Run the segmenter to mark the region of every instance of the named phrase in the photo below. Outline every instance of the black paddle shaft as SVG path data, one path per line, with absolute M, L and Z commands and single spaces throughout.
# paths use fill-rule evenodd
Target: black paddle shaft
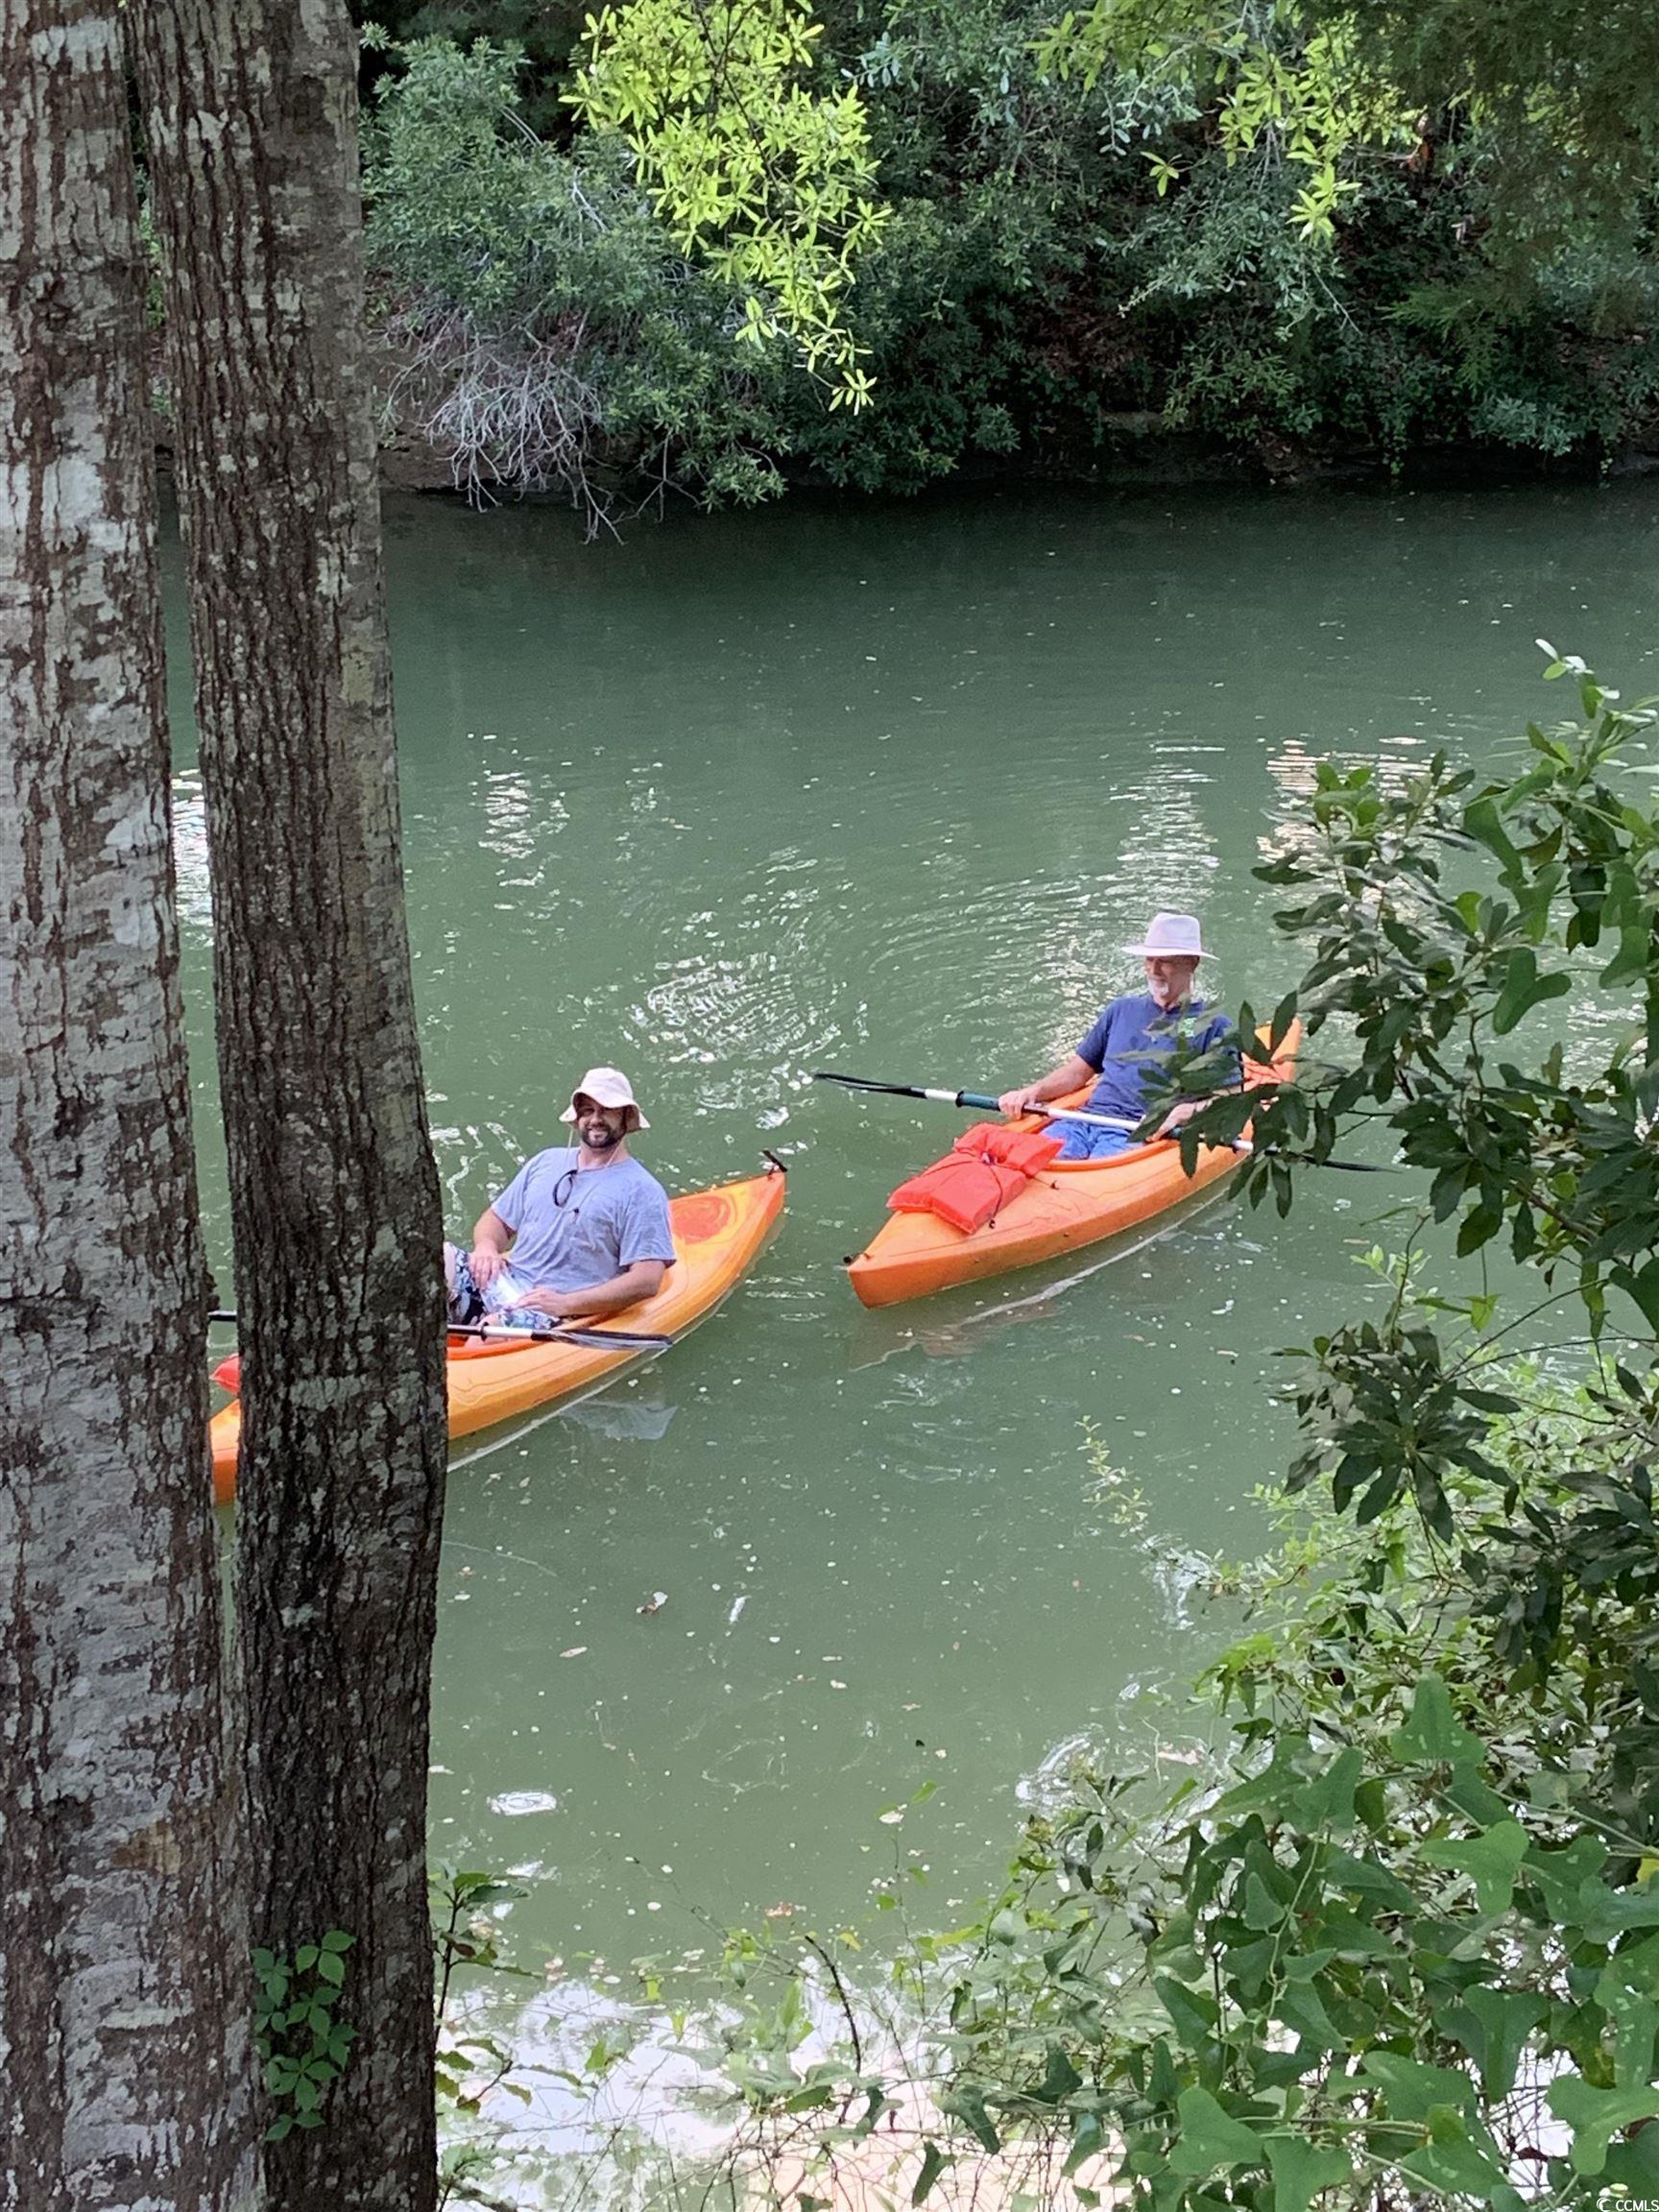
M 676 1340 L 667 1334 L 634 1333 L 597 1328 L 561 1326 L 546 1332 L 523 1331 L 524 1341 L 565 1341 L 598 1345 L 613 1344 L 624 1349 L 665 1349 Z M 479 1324 L 451 1324 L 447 1325 L 448 1334 L 479 1337 L 506 1334 Z M 237 1324 L 238 1316 L 234 1310 L 214 1310 L 207 1316 L 209 1323 Z
M 995 1095 L 969 1091 L 880 1082 L 828 1070 L 815 1070 L 812 1079 L 831 1082 L 842 1088 L 869 1093 L 906 1096 L 975 1110 L 998 1111 L 999 1101 Z M 1331 1158 L 1321 1161 L 1301 1161 L 1301 1165 L 1359 1173 L 1396 1173 L 1392 1166 Z M 1054 1110 L 1050 1115 L 1053 1119 L 1128 1127 L 1134 1124 L 1112 1118 Z M 1037 1108 L 1037 1112 L 1051 1112 L 1046 1108 Z

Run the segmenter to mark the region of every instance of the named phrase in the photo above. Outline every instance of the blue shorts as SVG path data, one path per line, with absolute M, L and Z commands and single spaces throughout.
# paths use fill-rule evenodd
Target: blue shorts
M 1055 1122 L 1051 1127 L 1065 1139 L 1057 1162 L 1081 1161 L 1107 1157 L 1133 1148 L 1134 1142 L 1131 1130 L 1096 1127 L 1082 1123 Z

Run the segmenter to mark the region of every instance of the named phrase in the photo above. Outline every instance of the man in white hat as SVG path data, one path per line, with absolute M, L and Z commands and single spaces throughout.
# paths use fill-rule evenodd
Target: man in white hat
M 561 1119 L 574 1128 L 578 1142 L 541 1151 L 528 1161 L 478 1219 L 469 1253 L 446 1242 L 444 1255 L 451 1322 L 499 1321 L 505 1327 L 549 1328 L 562 1321 L 589 1320 L 615 1312 L 656 1293 L 675 1257 L 666 1197 L 660 1183 L 628 1152 L 628 1136 L 648 1127 L 626 1076 L 615 1068 L 598 1067 L 585 1073 Z
M 1204 956 L 1198 919 L 1187 914 L 1162 912 L 1153 916 L 1142 942 L 1124 949 L 1143 958 L 1148 990 L 1119 998 L 1109 1003 L 1072 1055 L 1036 1082 L 1002 1094 L 998 1104 L 1007 1115 L 1016 1116 L 1094 1083 L 1085 1110 L 1139 1123 L 1146 1112 L 1147 1076 L 1180 1046 L 1204 1051 L 1236 1036 L 1230 1018 L 1191 995 L 1197 965 Z M 1131 1128 L 1112 1129 L 1055 1123 L 1055 1133 L 1065 1132 L 1061 1161 L 1097 1158 L 1127 1149 L 1134 1141 Z M 1201 1100 L 1178 1103 L 1161 1124 L 1159 1134 L 1167 1134 L 1199 1110 Z

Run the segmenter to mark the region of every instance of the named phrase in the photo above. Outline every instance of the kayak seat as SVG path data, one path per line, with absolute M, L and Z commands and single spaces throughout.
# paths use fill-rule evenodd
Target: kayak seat
M 1062 1138 L 995 1123 L 976 1123 L 959 1136 L 950 1155 L 900 1185 L 887 1199 L 890 1212 L 929 1213 L 967 1235 L 984 1226 L 1035 1177 L 1053 1163 L 1062 1146 Z

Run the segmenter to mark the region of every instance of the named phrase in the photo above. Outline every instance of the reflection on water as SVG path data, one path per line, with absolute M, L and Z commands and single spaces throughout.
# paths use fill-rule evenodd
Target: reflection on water
M 199 933 L 204 940 L 210 940 L 211 913 L 205 806 L 200 771 L 192 767 L 174 774 L 171 798 L 173 849 L 177 902 L 182 931 Z
M 780 1132 L 791 1160 L 788 1216 L 755 1279 L 658 1369 L 458 1464 L 450 1493 L 435 1705 L 434 1846 L 451 1861 L 533 1868 L 512 1933 L 528 1960 L 695 1944 L 716 1924 L 790 1903 L 823 1923 L 861 1917 L 894 1870 L 935 1868 L 915 1903 L 972 1896 L 1009 1855 L 1021 1787 L 1080 1744 L 1138 1750 L 1181 1742 L 1153 1701 L 1206 1655 L 1190 1562 L 1256 1540 L 1252 1487 L 1284 1463 L 1286 1418 L 1263 1402 L 1277 1352 L 1367 1294 L 1351 1262 L 1393 1190 L 1310 1178 L 1288 1222 L 1218 1205 L 1150 1246 L 876 1317 L 861 1313 L 839 1266 L 881 1220 L 886 1191 L 950 1142 L 939 1108 L 826 1094 L 812 1067 L 995 1091 L 1051 1065 L 1137 968 L 1121 951 L 1158 905 L 1200 912 L 1222 998 L 1272 1004 L 1294 974 L 1252 870 L 1325 754 L 1404 776 L 1440 743 L 1479 762 L 1540 709 L 1536 635 L 1583 652 L 1628 693 L 1652 688 L 1651 493 L 1623 487 L 1478 495 L 1022 497 L 677 520 L 590 548 L 559 511 L 391 503 L 391 577 L 413 953 L 446 1215 L 464 1231 L 528 1151 L 552 1140 L 574 1073 L 598 1061 L 626 1067 L 654 1124 L 638 1151 L 677 1190 L 750 1171 Z M 207 921 L 199 783 L 183 765 L 175 809 L 214 1265 L 228 1279 L 205 1039 Z M 1104 1520 L 1090 1494 L 1085 1422 L 1145 1500 L 1144 1538 Z M 625 1984 L 575 1967 L 530 2008 L 592 2025 Z M 937 1782 L 897 1833 L 879 1815 Z
M 1060 1317 L 1062 1301 L 1098 1273 L 1122 1264 L 1154 1244 L 1173 1250 L 1200 1217 L 1227 1201 L 1225 1183 L 1209 1187 L 1173 1214 L 1162 1216 L 1159 1225 L 996 1279 L 897 1307 L 860 1312 L 849 1342 L 849 1362 L 858 1366 L 878 1364 L 912 1348 L 932 1358 L 972 1358 L 995 1333 L 1031 1328 Z M 1231 1220 L 1215 1240 L 1243 1253 L 1258 1250 L 1237 1235 L 1237 1223 Z
M 654 1442 L 664 1437 L 677 1408 L 658 1388 L 649 1395 L 627 1396 L 612 1388 L 586 1402 L 565 1408 L 564 1418 L 597 1434 L 616 1440 Z

